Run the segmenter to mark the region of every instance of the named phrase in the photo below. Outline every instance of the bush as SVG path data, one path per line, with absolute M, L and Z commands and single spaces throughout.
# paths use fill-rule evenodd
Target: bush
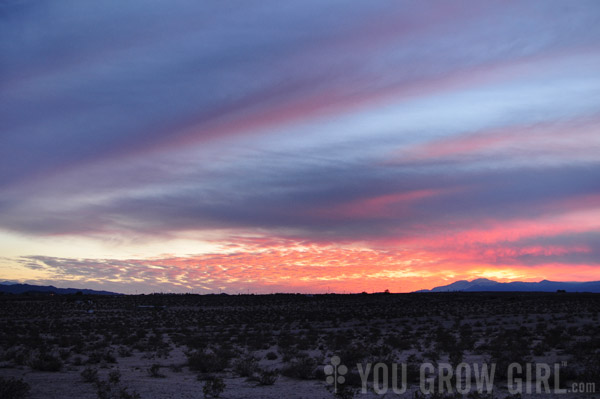
M 116 358 L 112 352 L 108 352 L 108 351 L 104 353 L 104 361 L 106 361 L 108 363 L 116 363 Z
M 130 348 L 124 346 L 120 346 L 118 349 L 118 355 L 121 357 L 128 357 L 132 356 L 132 352 Z
M 234 369 L 237 374 L 242 377 L 250 377 L 258 367 L 258 362 L 253 356 L 249 355 L 245 357 L 238 360 L 234 364 Z
M 121 378 L 121 374 L 119 370 L 112 370 L 108 375 L 108 379 L 109 383 L 113 384 L 117 384 L 119 383 Z
M 100 399 L 112 399 L 114 396 L 113 389 L 107 381 L 96 380 L 96 390 L 97 398 Z
M 111 352 L 107 351 L 101 352 L 103 351 L 96 351 L 89 354 L 87 362 L 89 364 L 96 364 L 101 362 L 104 361 L 107 363 L 116 363 L 116 359 L 115 357 Z
M 54 356 L 49 354 L 40 354 L 39 356 L 31 361 L 30 365 L 34 370 L 43 371 L 53 372 L 57 372 L 61 369 L 63 364 L 60 358 Z
M 211 373 L 223 371 L 228 365 L 228 359 L 223 357 L 218 356 L 214 354 L 202 351 L 196 351 L 188 354 L 188 365 L 190 369 L 204 373 Z
M 279 371 L 277 370 L 263 370 L 265 369 L 258 371 L 258 381 L 260 385 L 273 385 L 276 381 L 279 375 Z
M 317 366 L 316 362 L 313 358 L 309 357 L 302 357 L 293 360 L 282 370 L 282 374 L 288 377 L 307 380 L 314 378 L 316 367 Z
M 183 365 L 181 364 L 171 364 L 170 367 L 171 371 L 176 372 L 178 373 L 183 371 Z
M 129 392 L 127 388 L 122 388 L 119 392 L 119 399 L 141 399 L 141 398 L 140 394 L 135 391 L 134 391 L 130 393 Z
M 69 358 L 70 354 L 70 350 L 66 349 L 62 349 L 60 350 L 59 351 L 59 355 L 62 360 L 65 361 Z
M 225 389 L 225 384 L 222 378 L 214 376 L 212 376 L 205 381 L 203 388 L 203 393 L 205 398 L 218 398 Z
M 130 393 L 126 387 L 119 386 L 118 384 L 111 384 L 107 381 L 96 380 L 96 391 L 98 399 L 140 399 L 140 395 L 135 390 Z
M 92 369 L 91 367 L 86 367 L 80 374 L 84 382 L 88 383 L 92 383 L 98 380 L 98 374 L 96 369 Z
M 11 378 L 6 378 L 0 377 L 0 398 L 7 399 L 19 399 L 26 398 L 28 395 L 30 390 L 30 386 L 25 382 L 21 379 Z
M 160 374 L 160 365 L 158 364 L 152 364 L 150 368 L 148 368 L 148 373 L 151 377 L 156 378 L 163 378 L 166 377 L 162 374 Z
M 338 386 L 337 390 L 334 394 L 336 398 L 345 399 L 350 399 L 354 398 L 357 391 L 357 389 L 344 385 L 340 385 L 342 386 Z

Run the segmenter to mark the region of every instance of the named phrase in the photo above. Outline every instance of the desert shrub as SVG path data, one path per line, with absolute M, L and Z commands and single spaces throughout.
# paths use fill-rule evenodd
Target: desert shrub
M 283 355 L 282 359 L 284 363 L 285 362 L 289 362 L 291 361 L 298 356 L 299 352 L 296 347 L 290 347 L 286 348 L 282 348 L 281 351 Z
M 203 337 L 195 335 L 189 335 L 184 338 L 182 338 L 182 343 L 191 349 L 202 350 L 206 349 L 207 343 L 205 339 Z
M 220 357 L 212 353 L 201 351 L 196 351 L 188 354 L 188 365 L 190 369 L 204 373 L 208 373 L 217 372 L 223 371 L 228 365 L 228 359 Z
M 279 348 L 283 349 L 287 349 L 288 348 L 295 343 L 295 340 L 293 336 L 287 332 L 281 332 L 278 338 L 278 344 Z
M 116 358 L 112 352 L 108 351 L 107 350 L 104 354 L 103 358 L 105 362 L 110 363 L 116 363 Z
M 156 357 L 161 358 L 168 358 L 170 353 L 170 348 L 161 348 L 157 350 L 156 349 L 155 355 Z
M 259 385 L 273 385 L 276 381 L 279 375 L 279 370 L 275 369 L 276 370 L 270 370 L 260 369 L 257 374 L 257 378 Z
M 108 378 L 109 383 L 116 384 L 118 384 L 119 383 L 121 378 L 121 374 L 119 370 L 114 370 L 110 372 L 109 371 Z
M 99 363 L 103 361 L 107 363 L 116 363 L 116 359 L 112 352 L 108 351 L 94 351 L 89 354 L 87 362 L 89 364 L 95 364 Z
M 423 355 L 423 356 L 428 359 L 431 360 L 432 363 L 436 363 L 440 358 L 439 352 L 432 350 L 424 352 Z
M 135 391 L 129 392 L 128 387 L 123 387 L 117 384 L 112 384 L 108 381 L 96 380 L 96 393 L 98 399 L 140 399 L 140 395 Z
M 248 355 L 235 361 L 233 366 L 235 371 L 239 376 L 244 377 L 248 377 L 252 375 L 258 366 L 258 362 L 252 355 Z
M 337 390 L 334 394 L 335 398 L 346 399 L 350 399 L 354 398 L 358 390 L 349 386 L 345 385 L 340 385 L 342 386 L 338 386 Z
M 57 372 L 61 369 L 63 364 L 61 360 L 57 357 L 50 354 L 41 353 L 35 358 L 31 361 L 30 365 L 34 370 L 43 371 L 53 372 Z
M 218 398 L 225 389 L 225 383 L 221 377 L 212 376 L 205 380 L 203 388 L 203 393 L 205 398 Z
M 265 357 L 266 357 L 267 360 L 276 360 L 278 357 L 277 353 L 273 352 L 275 351 L 271 351 L 267 353 Z
M 300 379 L 310 379 L 314 378 L 315 372 L 317 365 L 315 359 L 308 357 L 301 357 L 292 360 L 289 364 L 282 369 L 282 374 L 288 377 Z
M 351 343 L 351 337 L 341 331 L 336 333 L 332 333 L 328 338 L 328 346 L 332 349 L 338 352 L 342 351 L 343 349 L 348 347 Z
M 96 383 L 96 390 L 97 398 L 100 399 L 113 399 L 114 397 L 113 389 L 107 381 L 103 381 L 97 380 Z
M 4 359 L 7 360 L 12 360 L 17 365 L 24 365 L 28 362 L 30 355 L 30 350 L 27 348 L 12 348 L 12 350 L 6 351 Z
M 266 347 L 268 348 L 271 341 L 272 335 L 268 334 L 263 331 L 256 331 L 246 338 L 246 346 L 252 349 L 260 349 Z
M 214 348 L 214 352 L 215 356 L 221 359 L 227 363 L 227 366 L 230 362 L 230 361 L 238 355 L 228 344 L 224 344 L 219 347 L 215 349 Z
M 70 350 L 66 349 L 61 349 L 60 351 L 59 349 L 59 354 L 60 358 L 64 361 L 68 359 L 70 355 Z
M 132 356 L 132 352 L 131 349 L 125 346 L 120 346 L 118 349 L 118 355 L 121 357 L 128 357 Z
M 570 337 L 566 334 L 562 328 L 556 327 L 545 331 L 544 344 L 550 348 L 563 347 L 564 343 L 569 341 Z
M 461 350 L 457 349 L 458 350 L 454 350 L 450 351 L 449 356 L 449 361 L 453 368 L 457 368 L 458 364 L 462 362 L 463 358 L 463 354 Z
M 400 335 L 388 335 L 384 340 L 385 343 L 389 346 L 396 349 L 401 350 L 405 350 L 410 348 L 410 342 L 402 337 L 398 336 Z
M 600 357 L 596 351 L 594 351 L 586 356 L 582 359 L 583 367 L 580 371 L 579 378 L 581 378 L 585 381 L 589 381 L 589 382 L 597 380 L 597 377 L 600 373 Z
M 90 367 L 86 367 L 80 374 L 84 382 L 88 383 L 92 383 L 98 380 L 98 374 L 97 370 Z
M 345 364 L 354 365 L 363 361 L 367 357 L 371 354 L 369 349 L 364 346 L 365 345 L 356 344 L 348 347 L 339 352 L 339 355 Z
M 0 398 L 7 399 L 19 399 L 26 398 L 28 395 L 30 390 L 30 386 L 25 382 L 21 379 L 0 377 Z
M 89 353 L 87 361 L 88 364 L 96 364 L 101 362 L 102 358 L 102 354 L 99 352 L 92 352 L 90 353 Z
M 149 375 L 154 378 L 162 378 L 166 377 L 164 375 L 160 373 L 160 365 L 158 364 L 152 364 L 147 370 Z
M 133 391 L 130 393 L 127 388 L 121 388 L 119 391 L 119 395 L 118 399 L 141 399 L 141 398 L 140 394 L 135 391 Z
M 543 342 L 540 342 L 533 346 L 532 351 L 533 355 L 538 356 L 544 356 L 545 354 L 545 352 L 549 351 L 551 348 Z
M 169 366 L 171 370 L 171 371 L 179 373 L 180 371 L 181 373 L 183 369 L 183 365 L 181 364 L 176 364 L 174 363 Z

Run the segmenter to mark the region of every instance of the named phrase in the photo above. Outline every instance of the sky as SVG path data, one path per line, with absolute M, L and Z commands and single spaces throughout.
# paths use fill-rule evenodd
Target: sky
M 76 0 L 55 1 L 10 0 L 0 3 L 0 280 L 112 290 L 127 293 L 174 292 L 214 293 L 329 292 L 407 292 L 482 277 L 503 281 L 600 281 L 600 3 L 595 0 L 501 1 L 256 1 L 108 0 L 99 2 Z

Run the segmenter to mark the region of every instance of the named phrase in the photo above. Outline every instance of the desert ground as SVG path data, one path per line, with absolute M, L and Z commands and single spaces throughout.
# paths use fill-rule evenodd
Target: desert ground
M 44 399 L 61 398 L 286 398 L 373 398 L 378 397 L 437 398 L 600 397 L 595 391 L 600 390 L 600 295 L 567 293 L 425 293 L 421 294 L 293 295 L 147 295 L 125 296 L 51 295 L 0 295 L 0 397 Z M 424 396 L 419 390 L 419 367 L 423 362 L 452 365 L 494 363 L 497 367 L 493 393 L 435 393 Z M 564 394 L 531 393 L 512 394 L 507 391 L 505 370 L 507 365 L 514 362 L 560 364 L 560 385 L 569 391 Z M 374 392 L 373 377 L 368 380 L 367 393 L 361 392 L 362 382 L 356 364 L 368 363 L 406 364 L 408 388 L 404 394 Z M 332 356 L 338 356 L 348 370 L 336 392 L 333 385 L 325 381 Z M 572 392 L 572 383 L 585 384 L 587 392 Z

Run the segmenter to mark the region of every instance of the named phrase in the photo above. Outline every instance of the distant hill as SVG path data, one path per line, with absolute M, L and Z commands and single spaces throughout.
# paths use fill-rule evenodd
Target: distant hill
M 124 295 L 122 294 L 106 291 L 100 291 L 88 289 L 66 288 L 59 288 L 52 286 L 42 286 L 26 284 L 22 284 L 9 282 L 2 282 L 0 285 L 0 292 L 15 294 L 21 294 L 29 292 L 47 293 L 64 294 L 74 294 L 78 292 L 89 295 Z
M 455 291 L 465 292 L 555 292 L 559 290 L 563 290 L 567 292 L 585 292 L 600 293 L 600 281 L 582 282 L 559 282 L 544 280 L 537 282 L 515 282 L 503 283 L 483 278 L 479 278 L 471 281 L 461 280 L 452 283 L 448 285 L 436 287 L 430 290 L 421 290 L 416 292 L 457 292 Z

